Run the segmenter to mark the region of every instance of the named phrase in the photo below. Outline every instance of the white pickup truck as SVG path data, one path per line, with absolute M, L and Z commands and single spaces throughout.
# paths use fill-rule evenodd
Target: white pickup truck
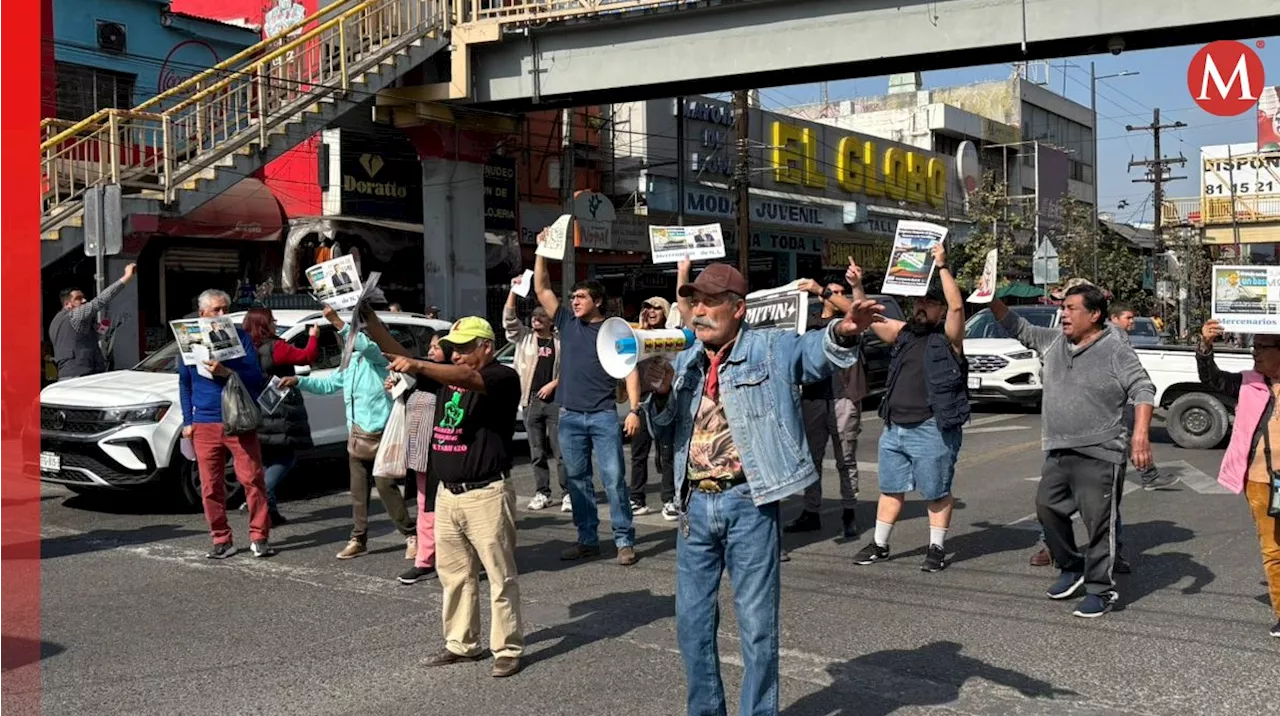
M 153 487 L 171 488 L 190 508 L 201 504 L 199 478 L 193 464 L 180 456 L 179 443 L 182 422 L 177 371 L 180 359 L 175 342 L 171 342 L 131 369 L 59 381 L 46 387 L 41 393 L 41 446 L 40 469 L 42 481 L 61 484 L 76 492 Z M 310 325 L 320 325 L 318 360 L 312 366 L 298 368 L 299 374 L 324 375 L 338 367 L 342 348 L 338 335 L 318 311 L 275 310 L 280 336 L 299 348 L 306 346 Z M 341 394 L 318 396 L 304 393 L 315 450 L 307 456 L 341 454 L 348 438 Z M 449 329 L 449 323 L 413 313 L 378 313 L 392 334 L 414 355 L 424 356 L 433 332 Z M 228 495 L 233 498 L 241 488 L 228 471 L 227 480 Z M 238 325 L 244 314 L 232 314 Z
M 1180 447 L 1188 449 L 1206 449 L 1219 445 L 1229 432 L 1236 397 L 1217 394 L 1199 381 L 1193 347 L 1185 346 L 1135 345 L 1135 350 L 1156 387 L 1156 404 L 1163 416 L 1171 439 Z M 971 316 L 966 325 L 965 352 L 969 367 L 970 398 L 976 402 L 1012 402 L 1035 406 L 1040 404 L 1042 389 L 1040 355 L 1007 335 L 988 309 Z M 1013 311 L 1036 326 L 1055 327 L 1059 326 L 1059 312 L 1055 306 L 1010 306 Z M 1239 372 L 1252 367 L 1252 358 L 1247 350 L 1228 349 L 1218 346 L 1215 352 L 1216 363 L 1225 371 Z

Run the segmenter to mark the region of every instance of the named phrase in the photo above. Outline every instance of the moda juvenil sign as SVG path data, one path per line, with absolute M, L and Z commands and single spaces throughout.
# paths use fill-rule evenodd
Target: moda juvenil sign
M 844 230 L 843 215 L 840 207 L 792 202 L 761 196 L 751 196 L 751 220 L 767 224 L 803 227 L 814 229 Z M 684 194 L 685 213 L 720 218 L 731 218 L 735 216 L 735 201 L 727 191 L 703 187 L 686 187 Z M 675 180 L 653 176 L 647 198 L 650 210 L 673 213 L 676 209 L 674 199 L 677 191 Z

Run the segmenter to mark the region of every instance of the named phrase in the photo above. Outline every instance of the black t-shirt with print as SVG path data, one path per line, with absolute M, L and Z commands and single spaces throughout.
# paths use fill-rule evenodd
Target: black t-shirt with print
M 494 361 L 480 371 L 486 387 L 485 393 L 445 385 L 438 393 L 432 432 L 429 471 L 440 482 L 453 484 L 484 481 L 511 469 L 511 445 L 521 393 L 520 380 L 515 370 Z
M 552 380 L 554 376 L 555 352 L 555 338 L 537 338 L 537 360 L 531 381 L 530 390 L 531 398 L 536 397 L 538 392 Z M 544 402 L 554 402 L 554 394 L 551 399 Z

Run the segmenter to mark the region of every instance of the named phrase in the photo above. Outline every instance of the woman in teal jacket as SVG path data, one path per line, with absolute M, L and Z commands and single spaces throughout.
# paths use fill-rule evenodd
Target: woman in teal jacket
M 352 356 L 345 370 L 339 369 L 324 377 L 305 376 L 283 379 L 282 384 L 294 384 L 303 391 L 320 395 L 343 392 L 348 431 L 352 434 L 380 435 L 387 423 L 393 403 L 384 386 L 389 370 L 383 351 L 405 354 L 404 349 L 394 342 L 375 315 L 369 312 L 370 331 L 381 337 L 382 347 L 362 333 L 356 336 Z M 337 559 L 351 559 L 367 552 L 368 504 L 372 487 L 376 486 L 382 503 L 406 542 L 406 559 L 414 559 L 417 551 L 415 518 L 407 510 L 405 499 L 392 478 L 373 477 L 373 457 L 351 455 L 349 442 L 349 463 L 353 512 L 353 528 L 349 542 L 337 555 Z M 351 329 L 333 309 L 326 307 L 323 314 L 337 330 L 344 342 Z

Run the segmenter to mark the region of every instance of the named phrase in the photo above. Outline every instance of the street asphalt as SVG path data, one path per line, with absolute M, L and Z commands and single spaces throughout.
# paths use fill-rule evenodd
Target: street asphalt
M 74 496 L 57 486 L 43 488 L 42 712 L 50 716 L 167 714 L 378 715 L 461 714 L 675 715 L 684 713 L 684 676 L 674 631 L 675 528 L 656 514 L 637 517 L 639 564 L 617 566 L 612 548 L 598 561 L 569 564 L 557 556 L 576 536 L 568 513 L 525 510 L 534 483 L 527 465 L 514 472 L 520 498 L 518 563 L 527 649 L 524 672 L 506 680 L 491 679 L 487 662 L 427 670 L 419 661 L 442 646 L 437 581 L 404 586 L 393 580 L 407 565 L 403 544 L 379 507 L 371 523 L 371 554 L 342 563 L 334 559 L 350 531 L 345 464 L 305 464 L 290 477 L 281 510 L 294 521 L 272 533 L 279 556 L 255 561 L 246 551 L 220 564 L 203 559 L 209 541 L 203 518 L 134 495 Z M 1266 636 L 1274 619 L 1266 599 L 1256 536 L 1245 502 L 1213 485 L 1222 451 L 1180 451 L 1156 428 L 1156 462 L 1183 479 L 1170 490 L 1128 492 L 1123 501 L 1125 551 L 1135 573 L 1119 577 L 1120 606 L 1104 618 L 1085 621 L 1043 595 L 1056 573 L 1027 564 L 1037 538 L 1032 511 L 1040 460 L 1040 416 L 992 407 L 978 413 L 966 432 L 955 484 L 959 505 L 947 543 L 953 564 L 938 574 L 919 571 L 928 532 L 923 501 L 910 499 L 893 537 L 891 560 L 862 568 L 850 563 L 874 522 L 877 419 L 867 419 L 860 444 L 862 536 L 854 544 L 839 541 L 838 487 L 830 454 L 824 471 L 825 509 L 822 533 L 786 537 L 792 560 L 783 565 L 780 694 L 784 716 L 1231 714 L 1274 714 L 1280 674 L 1280 641 Z M 730 713 L 736 713 L 741 666 L 728 579 L 724 580 L 720 648 Z M 248 547 L 246 512 L 231 514 L 239 547 Z M 787 519 L 800 510 L 798 496 L 784 504 Z M 609 543 L 604 507 L 601 543 Z

